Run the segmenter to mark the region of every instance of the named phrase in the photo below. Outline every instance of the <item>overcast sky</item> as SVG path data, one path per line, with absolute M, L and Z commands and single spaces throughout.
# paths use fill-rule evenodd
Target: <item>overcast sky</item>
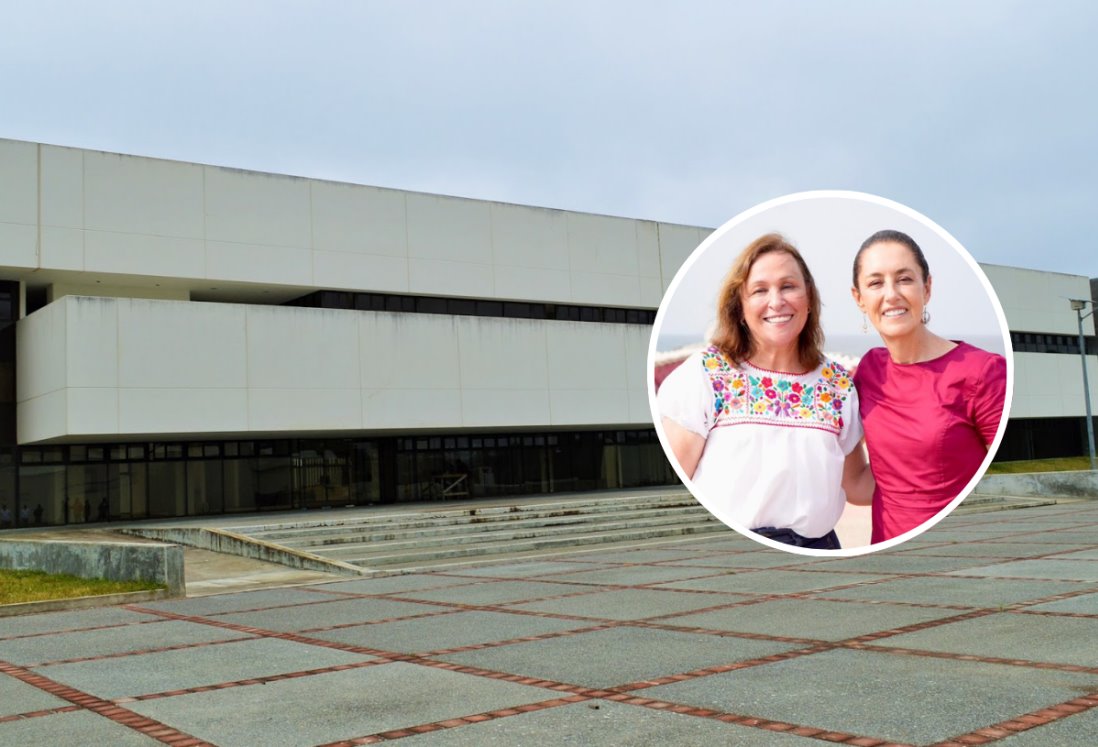
M 713 227 L 761 201 L 802 190 L 849 189 L 881 195 L 914 208 L 947 229 L 980 261 L 1098 277 L 1098 56 L 1094 49 L 1098 4 L 1087 2 L 693 2 L 491 2 L 395 0 L 391 2 L 50 2 L 5 2 L 0 33 L 0 136 L 4 137 L 384 186 Z

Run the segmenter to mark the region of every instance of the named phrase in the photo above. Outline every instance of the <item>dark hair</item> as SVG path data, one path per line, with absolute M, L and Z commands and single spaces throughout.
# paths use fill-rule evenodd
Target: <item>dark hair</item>
M 862 254 L 869 248 L 877 243 L 892 242 L 905 246 L 913 255 L 922 272 L 922 279 L 925 284 L 930 275 L 928 263 L 922 251 L 918 245 L 909 235 L 897 230 L 886 229 L 878 231 L 869 237 L 863 242 L 854 259 L 853 268 L 853 287 L 858 288 L 858 276 L 860 272 Z
M 739 363 L 749 358 L 755 351 L 755 344 L 744 321 L 742 292 L 754 263 L 764 254 L 775 252 L 783 252 L 790 255 L 797 263 L 803 275 L 808 293 L 809 307 L 808 319 L 798 338 L 798 352 L 801 366 L 806 370 L 813 370 L 822 360 L 823 331 L 820 322 L 820 296 L 811 272 L 797 249 L 778 233 L 771 233 L 762 236 L 752 242 L 737 256 L 718 293 L 717 306 L 717 326 L 712 342 L 733 362 Z

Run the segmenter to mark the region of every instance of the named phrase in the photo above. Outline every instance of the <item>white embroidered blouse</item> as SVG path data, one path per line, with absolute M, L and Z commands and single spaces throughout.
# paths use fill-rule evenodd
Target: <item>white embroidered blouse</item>
M 850 375 L 841 365 L 828 359 L 814 370 L 803 374 L 769 371 L 746 362 L 734 366 L 715 346 L 690 356 L 663 381 L 657 396 L 659 414 L 707 440 L 692 480 L 692 492 L 707 509 L 725 523 L 744 530 L 764 527 L 787 528 L 807 537 L 822 537 L 834 528 L 843 511 L 846 495 L 840 486 L 845 456 L 855 448 L 863 436 L 856 391 Z

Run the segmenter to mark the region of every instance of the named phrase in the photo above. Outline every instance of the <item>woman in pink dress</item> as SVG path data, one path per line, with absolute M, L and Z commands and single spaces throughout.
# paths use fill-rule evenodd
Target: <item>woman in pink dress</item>
M 1003 357 L 962 342 L 945 339 L 930 331 L 927 305 L 931 297 L 932 280 L 926 259 L 916 242 L 901 231 L 882 230 L 867 238 L 854 259 L 852 296 L 886 346 L 870 350 L 860 361 L 854 379 L 859 395 L 861 417 L 876 487 L 872 500 L 872 543 L 881 542 L 906 533 L 934 517 L 960 494 L 984 460 L 999 426 L 1005 399 L 1006 363 Z

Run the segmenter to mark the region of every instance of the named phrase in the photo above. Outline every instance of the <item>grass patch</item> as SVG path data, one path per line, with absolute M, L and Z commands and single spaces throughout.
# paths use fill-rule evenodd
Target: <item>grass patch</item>
M 0 570 L 0 604 L 22 603 L 160 589 L 167 588 L 162 584 L 146 581 L 114 581 L 102 579 L 86 579 L 64 574 L 49 574 L 40 571 L 20 570 Z
M 994 462 L 988 467 L 987 474 L 1006 474 L 1040 472 L 1051 472 L 1085 470 L 1090 470 L 1090 462 L 1088 456 L 1073 457 L 1037 460 L 1029 460 Z

